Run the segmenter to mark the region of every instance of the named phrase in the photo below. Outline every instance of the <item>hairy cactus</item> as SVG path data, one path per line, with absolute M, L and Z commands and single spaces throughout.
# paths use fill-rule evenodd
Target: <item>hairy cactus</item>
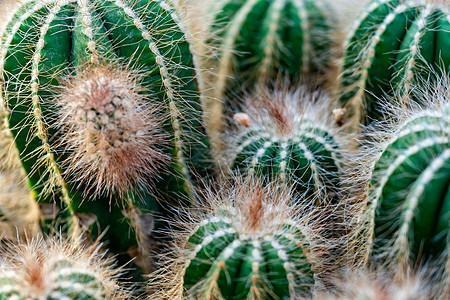
M 87 247 L 78 242 L 70 242 L 53 238 L 44 240 L 42 238 L 25 243 L 20 243 L 16 245 L 10 245 L 0 262 L 0 299 L 4 300 L 39 299 L 83 299 L 88 300 L 111 299 L 131 299 L 132 295 L 127 295 L 127 290 L 120 286 L 116 280 L 119 273 L 112 265 L 113 261 L 102 252 L 98 246 Z
M 372 142 L 361 151 L 360 169 L 368 173 L 369 189 L 369 198 L 365 230 L 368 234 L 363 237 L 369 241 L 373 257 L 408 267 L 410 261 L 434 259 L 449 253 L 450 229 L 450 92 L 448 79 L 443 79 L 439 84 L 429 87 L 430 91 L 421 88 L 415 96 L 429 102 L 427 108 L 419 108 L 417 104 L 405 110 L 392 109 L 391 117 L 395 120 L 391 126 L 377 128 L 368 134 Z
M 332 121 L 331 111 L 332 101 L 325 93 L 321 92 L 310 93 L 303 87 L 296 90 L 289 91 L 280 89 L 273 92 L 262 89 L 248 98 L 247 107 L 244 113 L 238 113 L 233 117 L 239 123 L 238 132 L 231 134 L 232 142 L 229 150 L 230 164 L 233 171 L 243 174 L 256 174 L 270 181 L 275 180 L 294 185 L 298 192 L 312 195 L 317 192 L 327 192 L 331 198 L 335 196 L 339 185 L 340 155 L 343 148 L 343 144 Z
M 9 15 L 1 40 L 0 67 L 2 79 L 2 94 L 7 124 L 12 133 L 35 198 L 43 202 L 59 202 L 62 216 L 70 220 L 74 226 L 87 219 L 92 223 L 98 223 L 101 231 L 109 227 L 106 237 L 110 240 L 109 246 L 120 252 L 128 251 L 143 235 L 140 216 L 158 209 L 154 195 L 161 195 L 169 202 L 181 194 L 190 195 L 194 176 L 209 174 L 208 147 L 200 120 L 201 116 L 191 63 L 192 57 L 178 18 L 171 6 L 164 1 L 103 0 L 99 1 L 84 0 L 42 1 L 29 0 L 20 2 Z
M 353 118 L 359 122 L 367 123 L 371 120 L 381 118 L 379 99 L 387 94 L 391 96 L 395 94 L 401 96 L 404 100 L 408 99 L 407 95 L 411 89 L 411 85 L 420 83 L 419 78 L 426 78 L 430 75 L 429 68 L 433 68 L 437 73 L 450 71 L 450 56 L 448 50 L 450 38 L 450 8 L 447 1 L 421 0 L 376 0 L 369 6 L 367 10 L 355 24 L 345 45 L 345 52 L 342 63 L 343 71 L 341 76 L 342 94 L 340 98 L 341 107 L 337 117 L 340 122 L 345 122 L 347 118 Z
M 158 293 L 151 297 L 157 299 L 284 299 L 310 295 L 316 280 L 320 281 L 322 266 L 328 263 L 325 257 L 327 246 L 318 244 L 319 231 L 321 226 L 317 226 L 320 216 L 303 206 L 297 207 L 291 205 L 292 195 L 288 190 L 274 184 L 265 185 L 251 177 L 239 179 L 230 186 L 210 195 L 197 214 L 190 212 L 187 217 L 185 234 L 175 233 L 177 240 L 173 252 L 175 256 L 169 268 L 170 272 L 164 271 L 154 278 L 153 286 L 159 287 Z

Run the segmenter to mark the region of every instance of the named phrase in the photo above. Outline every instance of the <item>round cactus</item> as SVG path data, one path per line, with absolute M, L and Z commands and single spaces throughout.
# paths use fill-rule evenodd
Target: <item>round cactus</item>
M 450 211 L 450 93 L 448 80 L 444 80 L 436 86 L 431 87 L 432 91 L 418 90 L 416 97 L 422 97 L 431 103 L 425 108 L 410 108 L 405 111 L 392 108 L 392 115 L 396 120 L 393 125 L 370 134 L 373 145 L 367 148 L 374 153 L 369 155 L 363 149 L 361 168 L 369 167 L 370 178 L 369 201 L 367 214 L 369 239 L 374 259 L 379 255 L 383 260 L 389 259 L 402 265 L 407 266 L 411 260 L 425 260 L 449 254 Z
M 367 123 L 371 120 L 381 118 L 379 99 L 386 95 L 399 95 L 406 100 L 412 84 L 418 84 L 422 81 L 417 78 L 423 78 L 427 79 L 430 75 L 429 68 L 434 69 L 436 73 L 450 71 L 450 56 L 448 50 L 450 39 L 450 9 L 447 1 L 421 0 L 376 0 L 369 6 L 367 10 L 355 24 L 345 45 L 345 52 L 342 63 L 343 71 L 341 76 L 342 94 L 340 98 L 341 108 L 337 117 L 341 123 L 353 118 L 358 122 Z
M 292 197 L 290 191 L 274 184 L 264 185 L 254 178 L 248 177 L 221 189 L 220 192 L 209 195 L 206 203 L 202 204 L 198 213 L 188 213 L 185 234 L 175 233 L 176 240 L 175 249 L 171 250 L 175 256 L 168 272 L 164 271 L 154 277 L 153 285 L 159 288 L 153 299 L 225 299 L 297 299 L 297 297 L 310 295 L 316 280 L 320 281 L 322 268 L 326 261 L 327 245 L 319 245 L 317 241 L 320 233 L 319 216 L 305 206 L 295 207 L 290 204 Z
M 9 15 L 1 40 L 0 67 L 2 79 L 2 95 L 7 124 L 12 133 L 35 198 L 42 202 L 59 203 L 62 217 L 71 220 L 73 224 L 80 224 L 81 216 L 88 217 L 103 230 L 110 227 L 106 235 L 111 242 L 109 246 L 123 253 L 135 245 L 140 235 L 139 215 L 157 211 L 156 194 L 170 202 L 181 194 L 190 195 L 195 176 L 206 175 L 210 172 L 208 145 L 204 135 L 191 62 L 192 56 L 175 12 L 166 1 L 90 0 L 21 1 Z M 130 223 L 138 226 L 131 228 Z
M 112 260 L 106 257 L 106 254 L 102 252 L 98 246 L 87 247 L 78 242 L 70 242 L 53 238 L 45 240 L 41 239 L 10 246 L 0 262 L 0 299 L 5 300 L 46 299 L 50 300 L 63 299 L 83 299 L 87 300 L 112 299 L 132 299 L 132 294 L 127 295 L 128 291 L 120 286 L 116 281 L 119 272 L 111 266 Z
M 295 91 L 279 90 L 273 92 L 262 89 L 247 99 L 247 107 L 244 113 L 236 114 L 234 118 L 239 124 L 237 132 L 231 134 L 233 140 L 230 144 L 230 163 L 233 171 L 243 174 L 256 174 L 269 180 L 274 180 L 295 185 L 297 192 L 312 194 L 319 192 L 327 192 L 329 196 L 335 198 L 339 184 L 340 156 L 343 149 L 343 144 L 338 137 L 338 133 L 332 122 L 331 110 L 332 102 L 328 96 L 321 92 L 310 93 L 303 87 Z

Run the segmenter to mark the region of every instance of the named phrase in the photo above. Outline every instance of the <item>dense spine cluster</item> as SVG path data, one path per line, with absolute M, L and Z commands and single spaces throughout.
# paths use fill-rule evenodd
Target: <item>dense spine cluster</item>
M 79 227 L 82 217 L 91 219 L 90 224 L 98 223 L 101 230 L 110 227 L 106 235 L 114 249 L 124 252 L 135 245 L 140 233 L 134 234 L 130 224 L 138 223 L 140 215 L 159 210 L 155 195 L 163 195 L 169 202 L 181 193 L 189 197 L 196 175 L 205 176 L 210 172 L 208 148 L 201 123 L 201 116 L 194 80 L 194 71 L 190 66 L 192 59 L 179 19 L 169 4 L 164 1 L 90 0 L 37 1 L 29 0 L 17 4 L 15 10 L 11 12 L 1 38 L 0 67 L 2 82 L 3 109 L 7 112 L 6 121 L 11 132 L 36 200 L 52 203 L 56 201 L 60 207 L 63 218 L 71 220 L 72 227 Z
M 431 87 L 432 91 L 421 90 L 415 95 L 430 102 L 427 108 L 412 108 L 405 111 L 393 111 L 391 117 L 396 118 L 393 125 L 380 131 L 374 131 L 370 134 L 373 144 L 370 148 L 373 154 L 367 155 L 365 148 L 362 154 L 361 167 L 369 166 L 370 179 L 369 198 L 367 215 L 369 236 L 368 237 L 374 259 L 379 256 L 392 262 L 407 266 L 411 260 L 426 260 L 449 254 L 448 244 L 450 229 L 449 224 L 450 210 L 450 108 L 448 82 Z
M 4 300 L 41 299 L 52 300 L 75 299 L 93 300 L 108 299 L 126 299 L 126 290 L 120 287 L 116 281 L 118 271 L 112 268 L 112 259 L 108 259 L 98 246 L 86 247 L 77 242 L 70 244 L 66 241 L 51 239 L 45 240 L 39 239 L 9 247 L 4 255 L 5 260 L 0 261 L 0 299 Z
M 260 90 L 248 99 L 248 107 L 241 113 L 235 115 L 235 120 L 239 123 L 238 132 L 233 134 L 233 140 L 229 149 L 230 163 L 233 171 L 243 174 L 256 174 L 269 181 L 274 180 L 294 185 L 298 192 L 313 195 L 318 192 L 323 193 L 328 193 L 331 198 L 335 197 L 339 186 L 340 158 L 343 147 L 341 140 L 338 136 L 338 132 L 332 123 L 330 113 L 331 99 L 323 92 L 310 93 L 303 87 L 297 90 L 278 90 L 273 92 L 266 90 Z
M 450 43 L 450 8 L 447 1 L 421 0 L 376 0 L 371 3 L 367 10 L 355 24 L 345 45 L 345 51 L 342 63 L 341 88 L 340 106 L 343 110 L 338 118 L 340 122 L 345 122 L 350 118 L 354 118 L 358 122 L 367 123 L 371 120 L 381 118 L 379 99 L 389 95 L 400 95 L 403 101 L 408 99 L 407 95 L 410 91 L 413 84 L 421 84 L 420 78 L 426 80 L 433 71 L 438 74 L 450 72 L 450 56 L 448 50 Z

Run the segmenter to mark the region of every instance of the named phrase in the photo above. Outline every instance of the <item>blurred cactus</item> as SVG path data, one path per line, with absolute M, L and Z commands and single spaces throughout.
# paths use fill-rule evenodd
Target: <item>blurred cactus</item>
M 448 50 L 450 39 L 450 8 L 447 1 L 421 0 L 376 0 L 371 3 L 365 12 L 355 24 L 344 46 L 345 52 L 342 63 L 342 69 L 341 82 L 342 94 L 340 98 L 341 107 L 337 117 L 340 122 L 345 122 L 352 118 L 358 122 L 368 123 L 372 120 L 381 118 L 380 104 L 378 99 L 386 95 L 399 95 L 406 100 L 413 84 L 420 84 L 419 78 L 429 78 L 431 68 L 437 73 L 450 71 L 450 56 Z
M 105 237 L 111 241 L 108 246 L 122 253 L 134 247 L 148 229 L 143 228 L 140 216 L 160 210 L 156 198 L 164 198 L 167 203 L 184 193 L 186 199 L 195 185 L 194 176 L 207 176 L 211 170 L 208 147 L 201 123 L 201 116 L 194 79 L 194 70 L 190 67 L 192 56 L 175 12 L 165 1 L 136 1 L 120 0 L 39 1 L 29 0 L 16 5 L 15 10 L 10 12 L 1 40 L 0 67 L 2 75 L 2 95 L 7 124 L 11 131 L 30 185 L 37 200 L 50 203 L 56 201 L 61 207 L 61 218 L 68 219 L 73 230 L 84 229 L 83 218 L 90 224 L 98 223 L 101 231 L 109 227 Z
M 245 179 L 239 179 L 228 187 L 221 187 L 219 192 L 210 194 L 206 203 L 202 203 L 198 213 L 187 213 L 184 234 L 174 233 L 176 240 L 175 256 L 168 268 L 153 277 L 152 286 L 158 287 L 158 292 L 154 297 L 158 299 L 180 299 L 184 297 L 190 299 L 280 299 L 301 297 L 310 295 L 313 287 L 321 278 L 320 273 L 326 266 L 327 241 L 319 239 L 321 227 L 319 215 L 308 206 L 293 206 L 292 192 L 274 183 L 265 185 L 250 176 Z
M 309 93 L 305 86 L 295 90 L 279 89 L 273 92 L 266 89 L 262 89 L 247 98 L 247 107 L 234 117 L 239 125 L 237 132 L 230 134 L 232 138 L 229 148 L 230 165 L 234 171 L 243 174 L 256 174 L 270 181 L 275 180 L 289 184 L 295 185 L 297 191 L 311 196 L 318 192 L 326 193 L 332 198 L 337 196 L 340 179 L 340 156 L 345 146 L 334 125 L 331 113 L 332 101 L 324 92 Z
M 218 67 L 215 85 L 218 99 L 223 99 L 223 93 L 235 93 L 240 90 L 251 89 L 255 83 L 268 84 L 280 73 L 287 74 L 292 79 L 297 79 L 301 75 L 309 75 L 324 69 L 327 65 L 326 56 L 329 46 L 327 32 L 329 28 L 329 9 L 324 1 L 296 0 L 273 1 L 259 0 L 238 0 L 236 1 L 223 1 L 211 2 L 218 12 L 215 17 L 210 30 L 217 35 L 210 38 L 210 46 L 217 50 Z M 231 75 L 233 82 L 229 79 Z
M 119 271 L 113 268 L 113 260 L 100 250 L 99 245 L 87 247 L 78 242 L 70 242 L 54 238 L 45 240 L 41 239 L 9 246 L 0 261 L 0 299 L 4 300 L 39 299 L 83 299 L 87 300 L 110 299 L 133 299 L 132 295 L 124 288 L 119 285 L 117 281 Z
M 408 267 L 411 260 L 427 260 L 449 253 L 450 225 L 450 88 L 448 79 L 443 78 L 436 84 L 415 90 L 415 96 L 428 104 L 426 108 L 421 108 L 416 104 L 402 110 L 395 106 L 386 106 L 386 110 L 390 109 L 389 117 L 393 119 L 389 125 L 383 123 L 376 125 L 367 134 L 370 140 L 359 155 L 360 175 L 363 181 L 366 176 L 366 183 L 370 183 L 368 208 L 364 230 L 369 235 L 363 235 L 363 239 L 368 239 L 374 259 L 380 256 L 386 261 Z

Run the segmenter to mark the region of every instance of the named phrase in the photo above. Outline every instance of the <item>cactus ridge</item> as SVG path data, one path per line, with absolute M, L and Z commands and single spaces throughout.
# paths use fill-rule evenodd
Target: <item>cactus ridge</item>
M 344 45 L 345 51 L 342 63 L 342 74 L 341 78 L 342 94 L 340 98 L 341 106 L 347 109 L 347 113 L 358 121 L 368 122 L 370 118 L 381 119 L 380 107 L 377 99 L 386 95 L 393 96 L 392 90 L 403 93 L 403 100 L 407 99 L 406 95 L 411 92 L 412 84 L 420 83 L 419 78 L 426 78 L 430 67 L 439 75 L 446 72 L 450 69 L 450 58 L 447 53 L 448 43 L 450 39 L 450 10 L 447 4 L 438 1 L 414 0 L 379 0 L 372 3 L 367 10 L 355 24 Z
M 296 78 L 300 75 L 318 71 L 326 65 L 325 59 L 320 54 L 327 46 L 326 36 L 323 34 L 328 28 L 325 5 L 322 1 L 284 0 L 269 1 L 261 0 L 232 0 L 230 1 L 221 1 L 216 4 L 217 15 L 211 27 L 211 31 L 218 34 L 209 41 L 211 47 L 217 47 L 220 62 L 215 83 L 218 92 L 217 97 L 222 100 L 222 94 L 234 90 L 234 84 L 230 84 L 229 78 L 232 73 L 235 81 L 249 88 L 255 83 L 268 83 L 269 79 L 279 72 L 288 74 L 292 78 Z M 322 39 L 317 38 L 319 34 Z
M 278 180 L 296 185 L 298 191 L 303 193 L 326 192 L 335 196 L 339 185 L 340 157 L 343 146 L 335 128 L 323 117 L 318 114 L 325 114 L 328 98 L 323 92 L 310 95 L 306 91 L 290 92 L 285 93 L 281 92 L 272 94 L 265 90 L 252 99 L 255 103 L 244 111 L 249 118 L 249 126 L 240 126 L 239 131 L 234 138 L 231 150 L 232 169 L 243 174 L 257 174 L 270 180 Z
M 61 208 L 61 218 L 67 219 L 73 228 L 81 226 L 79 215 L 95 216 L 101 230 L 111 227 L 104 237 L 112 240 L 111 246 L 123 253 L 135 244 L 139 234 L 126 222 L 123 215 L 141 215 L 162 210 L 154 194 L 161 194 L 169 203 L 181 194 L 191 196 L 191 188 L 196 185 L 194 176 L 207 176 L 211 170 L 208 147 L 201 123 L 201 114 L 194 79 L 194 71 L 190 66 L 192 59 L 179 19 L 171 6 L 164 1 L 91 0 L 34 1 L 22 1 L 11 14 L 1 39 L 0 67 L 2 79 L 2 105 L 7 114 L 6 119 L 35 197 L 39 201 L 52 203 L 56 201 Z M 99 90 L 124 78 L 128 80 L 123 86 L 127 95 L 114 95 L 123 102 L 114 106 L 117 110 L 110 116 L 114 122 L 101 125 L 99 130 L 78 130 L 93 125 L 84 119 L 74 125 L 69 122 L 87 106 L 75 107 L 64 100 L 78 98 L 73 84 L 91 79 L 101 86 Z M 127 105 L 132 105 L 141 122 L 155 117 L 155 121 L 126 130 L 133 122 L 119 120 L 126 112 Z M 127 146 L 108 138 L 100 139 L 101 135 L 106 133 L 131 136 Z M 86 102 L 95 107 L 95 88 L 78 87 L 86 94 Z M 105 84 L 93 76 L 106 66 L 117 65 L 117 69 L 104 72 Z M 152 165 L 165 166 L 166 172 L 154 172 Z M 113 162 L 116 158 L 128 168 L 113 169 L 121 165 Z M 65 115 L 60 111 L 69 108 L 78 110 Z M 69 165 L 70 157 L 82 158 Z M 134 103 L 126 103 L 128 98 L 136 98 Z M 121 148 L 122 152 L 114 156 L 112 152 Z M 154 150 L 150 158 L 140 159 Z M 99 159 L 107 154 L 114 159 Z M 129 145 L 137 142 L 141 144 L 133 148 Z M 112 86 L 112 93 L 117 92 L 117 86 Z M 98 114 L 105 108 L 97 107 Z M 70 137 L 78 140 L 71 144 Z M 157 116 L 144 116 L 154 112 Z M 113 144 L 106 147 L 101 142 Z M 127 158 L 132 162 L 125 165 Z M 111 109 L 106 103 L 105 109 Z
M 421 254 L 425 259 L 431 257 L 435 258 L 448 252 L 448 235 L 450 231 L 448 226 L 450 202 L 450 110 L 448 90 L 441 86 L 437 86 L 438 93 L 445 94 L 441 98 L 430 92 L 426 92 L 423 97 L 432 102 L 427 109 L 412 109 L 395 125 L 390 130 L 388 139 L 383 141 L 382 134 L 379 135 L 381 143 L 375 155 L 369 193 L 369 211 L 370 225 L 373 237 L 373 255 L 386 255 L 386 251 L 397 260 L 407 263 L 411 257 L 416 258 Z M 395 251 L 389 250 L 391 246 Z M 389 129 L 382 132 L 387 133 Z

